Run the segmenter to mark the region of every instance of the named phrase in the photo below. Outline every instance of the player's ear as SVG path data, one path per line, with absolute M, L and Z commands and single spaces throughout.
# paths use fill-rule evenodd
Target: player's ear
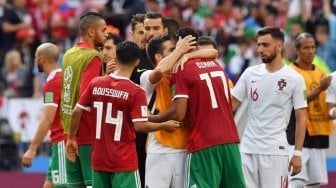
M 282 42 L 278 42 L 277 47 L 280 52 L 282 52 L 282 51 L 284 48 L 284 43 Z
M 94 37 L 95 36 L 95 32 L 94 28 L 88 28 L 87 32 L 90 37 Z
M 160 62 L 162 58 L 163 58 L 161 54 L 157 53 L 156 53 L 154 57 L 155 57 L 155 61 L 158 62 Z M 155 62 L 155 64 L 156 64 L 156 63 Z
M 140 59 L 137 59 L 135 63 L 135 66 L 138 66 L 140 63 Z

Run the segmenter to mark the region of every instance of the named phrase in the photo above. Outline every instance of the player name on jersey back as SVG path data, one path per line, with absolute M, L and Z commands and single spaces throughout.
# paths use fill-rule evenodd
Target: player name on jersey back
M 196 62 L 196 66 L 199 68 L 203 68 L 214 67 L 218 66 L 218 64 L 216 62 L 212 61 L 208 61 L 204 62 Z
M 124 91 L 117 90 L 109 88 L 98 87 L 94 87 L 93 91 L 92 92 L 93 95 L 100 95 L 107 96 L 111 97 L 118 98 L 125 100 L 127 100 L 129 95 L 129 93 Z

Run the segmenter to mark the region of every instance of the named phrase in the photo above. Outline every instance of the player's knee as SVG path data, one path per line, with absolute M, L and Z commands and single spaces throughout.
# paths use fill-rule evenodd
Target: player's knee
M 54 187 L 52 182 L 48 180 L 47 179 L 44 183 L 43 188 L 53 188 Z

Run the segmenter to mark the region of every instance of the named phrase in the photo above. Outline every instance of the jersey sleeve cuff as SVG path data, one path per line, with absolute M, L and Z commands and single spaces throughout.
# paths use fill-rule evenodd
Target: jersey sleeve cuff
M 131 120 L 133 121 L 131 122 L 143 122 L 148 121 L 148 118 L 136 118 Z
M 49 106 L 56 107 L 57 109 L 58 105 L 59 104 L 53 103 L 44 103 L 43 106 Z
M 90 107 L 86 107 L 78 103 L 77 102 L 76 107 L 78 107 L 84 110 L 89 112 L 90 110 L 91 112 L 91 108 Z

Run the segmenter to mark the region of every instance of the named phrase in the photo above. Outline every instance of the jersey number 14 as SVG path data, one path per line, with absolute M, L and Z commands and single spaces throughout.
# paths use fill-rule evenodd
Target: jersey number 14
M 122 128 L 123 118 L 123 112 L 121 111 L 117 111 L 117 117 L 115 118 L 112 117 L 112 103 L 107 103 L 106 115 L 105 120 L 103 120 L 103 102 L 94 102 L 93 106 L 95 107 L 97 111 L 96 126 L 96 139 L 100 139 L 101 137 L 101 133 L 102 121 L 105 121 L 106 124 L 110 124 L 115 125 L 114 141 L 120 141 Z

